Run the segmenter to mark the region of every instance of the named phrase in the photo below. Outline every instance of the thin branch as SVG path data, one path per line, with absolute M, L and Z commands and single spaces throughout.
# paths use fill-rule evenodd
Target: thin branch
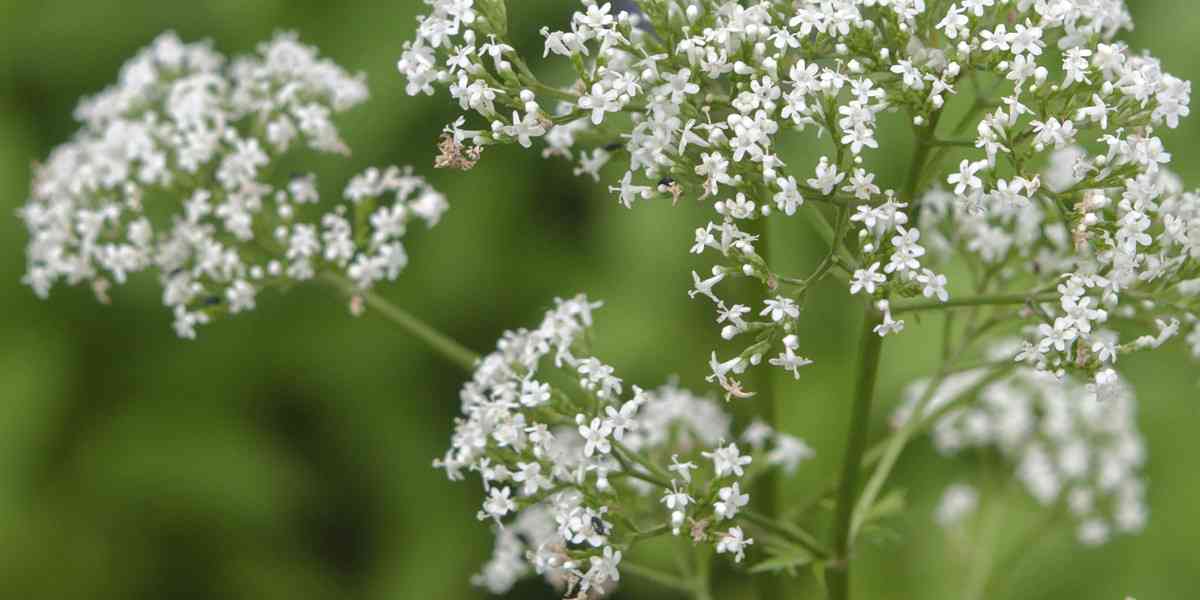
M 899 314 L 934 311 L 965 307 L 1021 305 L 1031 303 L 1049 302 L 1059 299 L 1059 294 L 1052 292 L 1029 292 L 1025 293 L 984 295 L 959 298 L 952 298 L 945 302 L 934 299 L 921 299 L 899 300 L 893 302 L 891 307 L 894 314 Z
M 657 583 L 663 586 L 690 594 L 694 594 L 696 591 L 695 587 L 688 582 L 677 575 L 634 563 L 627 560 L 622 560 L 619 566 L 620 570 L 641 578 Z
M 352 281 L 336 274 L 326 273 L 321 276 L 325 281 L 349 296 L 362 298 L 366 305 L 413 336 L 422 341 L 441 356 L 467 372 L 471 372 L 480 359 L 479 355 L 422 320 L 371 291 L 361 292 Z
M 873 329 L 882 322 L 882 316 L 873 306 L 867 305 L 862 328 L 856 392 L 843 462 L 843 472 L 837 500 L 834 525 L 833 556 L 828 579 L 830 600 L 849 600 L 849 563 L 851 544 L 851 521 L 860 467 L 867 444 L 870 414 L 878 376 L 883 340 Z
M 797 544 L 821 558 L 829 558 L 830 552 L 813 535 L 802 529 L 791 524 L 778 522 L 764 515 L 751 511 L 743 511 L 739 513 L 748 521 L 770 532 L 778 535 L 789 541 Z

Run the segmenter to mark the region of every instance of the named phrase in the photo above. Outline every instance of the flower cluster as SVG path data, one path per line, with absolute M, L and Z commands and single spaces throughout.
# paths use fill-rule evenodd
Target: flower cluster
M 934 418 L 932 438 L 939 452 L 950 456 L 974 449 L 993 448 L 1015 465 L 1015 475 L 1036 502 L 1068 513 L 1077 523 L 1077 537 L 1082 544 L 1093 545 L 1105 543 L 1113 533 L 1136 533 L 1144 527 L 1148 516 L 1140 472 L 1145 459 L 1145 447 L 1136 423 L 1136 401 L 1130 388 L 1118 382 L 1119 391 L 1098 402 L 1090 386 L 1059 379 L 1026 367 L 999 378 L 979 369 L 948 377 L 933 390 L 928 380 L 910 386 L 905 403 L 893 420 L 898 425 L 911 418 L 919 401 L 928 394 L 921 416 Z M 978 494 L 971 486 L 957 484 L 949 489 L 937 514 L 938 522 L 949 526 L 976 508 Z
M 486 495 L 477 518 L 496 523 L 495 553 L 474 581 L 496 594 L 506 591 L 519 579 L 535 572 L 573 597 L 598 596 L 612 589 L 620 577 L 620 561 L 637 542 L 668 533 L 708 545 L 740 562 L 754 540 L 746 535 L 741 518 L 749 502 L 748 488 L 755 477 L 771 466 L 790 471 L 813 453 L 803 442 L 757 422 L 746 428 L 739 444 L 731 441 L 732 420 L 721 404 L 669 384 L 654 390 L 629 389 L 612 368 L 587 351 L 593 312 L 600 304 L 582 296 L 557 301 L 537 329 L 506 332 L 493 352 L 482 359 L 461 393 L 463 417 L 456 422 L 450 450 L 434 464 L 454 480 L 462 479 L 466 471 L 478 472 Z
M 24 282 L 43 298 L 56 283 L 91 283 L 101 301 L 107 301 L 107 288 L 143 271 L 156 272 L 163 288 L 163 303 L 175 313 L 175 329 L 181 337 L 193 338 L 196 326 L 222 314 L 252 310 L 259 291 L 329 273 L 348 278 L 361 290 L 398 275 L 408 261 L 401 240 L 414 218 L 434 226 L 446 208 L 445 199 L 407 169 L 372 169 L 350 181 L 344 192 L 347 205 L 322 206 L 315 174 L 281 177 L 272 173 L 283 159 L 304 148 L 320 153 L 349 154 L 332 117 L 367 100 L 364 77 L 352 75 L 285 33 L 259 46 L 257 53 L 228 61 L 205 43 L 186 44 L 167 32 L 122 67 L 119 83 L 82 102 L 75 113 L 82 128 L 36 169 L 29 203 L 19 212 L 30 233 Z
M 1059 288 L 1054 299 L 1016 316 L 1031 326 L 1027 351 L 1040 369 L 1061 374 L 1072 368 L 1103 384 L 1113 382 L 1117 354 L 1163 343 L 1187 324 L 1195 327 L 1200 229 L 1196 195 L 1181 192 L 1164 167 L 1171 160 L 1155 130 L 1175 127 L 1190 111 L 1190 84 L 1164 72 L 1159 62 L 1112 39 L 1132 22 L 1122 0 L 965 0 L 958 2 L 891 0 L 784 1 L 674 0 L 638 3 L 640 12 L 615 12 L 610 2 L 584 0 L 566 30 L 543 29 L 544 54 L 570 62 L 577 80 L 562 88 L 544 83 L 506 40 L 507 18 L 502 0 L 425 0 L 430 7 L 398 64 L 412 94 L 431 94 L 440 86 L 486 126 L 468 130 L 465 116 L 446 128 L 443 164 L 473 163 L 487 144 L 543 140 L 546 155 L 578 161 L 577 172 L 599 178 L 602 167 L 618 159 L 627 167 L 612 189 L 624 206 L 656 197 L 711 199 L 716 218 L 697 230 L 692 251 L 720 256 L 709 277 L 695 273 L 691 295 L 712 299 L 723 339 L 750 338 L 743 351 L 725 361 L 712 357 L 713 378 L 732 396 L 749 396 L 735 377 L 763 360 L 796 376 L 807 363 L 794 332 L 809 289 L 826 277 L 841 277 L 852 295 L 866 295 L 881 315 L 876 331 L 882 337 L 905 328 L 897 312 L 908 299 L 948 302 L 949 277 L 925 264 L 931 259 L 965 261 L 976 276 L 968 283 L 980 292 L 1017 291 L 1036 299 Z M 829 244 L 828 253 L 811 275 L 793 276 L 773 269 L 764 251 L 762 219 L 773 214 L 791 218 L 802 210 Z M 887 189 L 863 159 L 879 147 L 878 120 L 888 113 L 905 114 L 916 139 L 912 173 L 899 189 Z M 790 168 L 781 157 L 785 134 L 807 132 L 829 151 L 812 167 Z M 717 284 L 733 278 L 757 279 L 765 291 L 760 308 L 718 297 Z M 1119 344 L 1102 326 L 1110 317 L 1162 322 L 1150 337 Z M 952 128 L 942 121 L 945 110 L 961 96 L 963 118 Z M 1189 338 L 1200 357 L 1200 329 Z

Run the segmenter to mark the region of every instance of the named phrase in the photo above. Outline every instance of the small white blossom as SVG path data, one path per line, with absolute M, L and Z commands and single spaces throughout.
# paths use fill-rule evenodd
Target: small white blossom
M 716 545 L 716 553 L 721 554 L 727 553 L 733 555 L 735 562 L 741 562 L 744 558 L 746 548 L 754 543 L 754 539 L 746 538 L 740 527 L 732 527 L 725 533 L 721 535 Z

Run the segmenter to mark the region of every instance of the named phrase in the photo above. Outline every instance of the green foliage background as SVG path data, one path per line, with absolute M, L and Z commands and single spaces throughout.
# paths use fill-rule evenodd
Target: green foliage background
M 687 301 L 691 269 L 704 266 L 686 253 L 693 228 L 708 219 L 707 206 L 655 202 L 627 212 L 599 185 L 572 176 L 569 165 L 514 148 L 495 149 L 470 173 L 435 172 L 431 165 L 438 130 L 454 113 L 447 97 L 407 98 L 394 65 L 421 1 L 12 0 L 0 3 L 0 398 L 0 598 L 319 599 L 478 598 L 466 579 L 490 553 L 490 531 L 472 517 L 479 501 L 477 485 L 448 483 L 429 464 L 446 446 L 462 375 L 378 318 L 351 319 L 334 295 L 313 286 L 263 298 L 254 314 L 209 325 L 194 343 L 175 339 L 153 281 L 143 279 L 116 291 L 113 306 L 97 306 L 87 290 L 58 289 L 46 303 L 21 286 L 25 232 L 13 214 L 27 196 L 30 165 L 72 134 L 75 101 L 113 82 L 120 63 L 166 28 L 188 39 L 210 38 L 227 54 L 246 52 L 278 29 L 291 29 L 343 65 L 369 73 L 373 99 L 345 120 L 353 158 L 319 168 L 330 195 L 348 175 L 370 165 L 415 164 L 451 197 L 452 211 L 435 231 L 411 239 L 412 268 L 385 295 L 477 349 L 487 350 L 503 329 L 532 324 L 554 296 L 584 291 L 608 302 L 598 321 L 598 348 L 630 382 L 653 385 L 677 374 L 685 385 L 701 388 L 707 352 L 718 344 L 706 303 Z M 1200 589 L 1200 434 L 1197 375 L 1178 344 L 1124 364 L 1142 397 L 1140 421 L 1148 441 L 1151 520 L 1144 534 L 1090 550 L 1074 545 L 1069 527 L 1052 528 L 1027 550 L 997 598 L 1045 599 L 1194 598 Z M 897 481 L 909 491 L 906 509 L 861 547 L 856 578 L 860 599 L 958 599 L 972 562 L 985 559 L 988 549 L 950 539 L 931 525 L 931 508 L 945 484 L 996 469 L 972 460 L 945 461 L 920 440 L 902 459 Z M 819 452 L 786 487 L 786 497 L 799 503 L 834 476 L 846 424 L 859 310 L 830 288 L 814 300 L 803 337 L 817 362 L 798 383 L 776 381 L 785 429 L 805 437 Z M 1126 36 L 1135 49 L 1148 48 L 1178 76 L 1200 81 L 1200 13 L 1191 0 L 1132 0 L 1137 31 Z M 937 327 L 916 327 L 887 345 L 877 430 L 905 383 L 935 367 Z M 522 46 L 540 54 L 539 26 L 562 23 L 576 3 L 563 0 L 513 0 L 511 29 Z M 1000 527 L 995 547 L 999 556 L 1040 519 L 1020 493 L 989 494 Z M 1200 185 L 1199 115 L 1165 137 L 1188 184 Z M 809 266 L 819 248 L 799 220 L 772 226 L 772 253 Z M 896 185 L 908 162 L 907 137 L 895 126 L 880 135 L 888 151 L 874 158 L 886 184 Z M 754 589 L 728 572 L 720 574 L 719 598 L 754 598 Z M 659 598 L 662 591 L 629 580 L 621 597 Z M 820 150 L 796 142 L 786 158 L 802 165 Z M 551 597 L 535 582 L 516 589 L 513 598 Z M 799 597 L 817 597 L 812 577 L 795 587 Z

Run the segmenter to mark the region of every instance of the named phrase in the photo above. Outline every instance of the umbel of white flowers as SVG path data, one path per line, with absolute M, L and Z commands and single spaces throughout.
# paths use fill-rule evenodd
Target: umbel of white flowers
M 1113 386 L 1114 392 L 1099 402 L 1090 399 L 1088 387 L 1071 380 L 1063 381 L 1024 366 L 1012 373 L 997 377 L 985 369 L 966 370 L 946 378 L 933 388 L 929 380 L 915 382 L 906 392 L 904 401 L 893 417 L 893 426 L 902 427 L 911 420 L 920 404 L 922 418 L 933 420 L 932 438 L 939 452 L 948 455 L 993 448 L 1015 465 L 1015 476 L 1038 503 L 1048 507 L 1059 506 L 1077 522 L 1077 539 L 1086 546 L 1106 543 L 1114 533 L 1138 533 L 1149 519 L 1141 470 L 1146 458 L 1146 448 L 1136 420 L 1136 401 L 1132 389 L 1123 382 Z M 942 526 L 952 527 L 975 511 L 980 494 L 973 485 L 960 482 L 948 487 L 935 517 Z
M 402 240 L 413 218 L 434 226 L 448 206 L 444 198 L 408 169 L 370 169 L 350 181 L 343 192 L 348 204 L 322 202 L 314 174 L 282 178 L 272 171 L 282 157 L 304 149 L 327 154 L 349 155 L 332 117 L 367 100 L 365 77 L 348 73 L 287 33 L 260 45 L 257 53 L 228 61 L 205 43 L 186 44 L 167 32 L 123 66 L 118 83 L 80 104 L 75 114 L 82 128 L 36 169 L 30 201 L 19 213 L 30 233 L 25 282 L 44 298 L 56 283 L 91 283 L 102 302 L 109 288 L 144 270 L 156 273 L 162 285 L 163 303 L 174 312 L 176 332 L 183 338 L 195 337 L 195 327 L 218 315 L 252 310 L 261 289 L 310 279 L 319 274 L 338 274 L 363 292 L 381 280 L 394 280 L 408 262 Z
M 763 525 L 746 511 L 751 483 L 771 467 L 791 473 L 814 452 L 802 441 L 759 422 L 751 423 L 734 443 L 731 418 L 720 401 L 695 395 L 670 383 L 652 391 L 626 385 L 613 369 L 586 350 L 596 303 L 583 296 L 557 301 L 537 328 L 505 332 L 492 353 L 482 358 L 460 395 L 464 415 L 456 422 L 450 450 L 434 464 L 456 481 L 467 471 L 477 472 L 486 496 L 477 518 L 496 522 L 495 554 L 473 581 L 495 593 L 505 593 L 521 578 L 536 573 L 565 592 L 565 597 L 589 597 L 611 590 L 620 576 L 622 556 L 638 543 L 668 533 L 714 549 L 740 563 L 753 540 L 743 530 L 743 519 Z
M 616 12 L 610 3 L 584 0 L 565 30 L 544 29 L 544 59 L 565 60 L 576 79 L 552 86 L 506 41 L 507 17 L 502 0 L 424 0 L 429 7 L 397 64 L 412 94 L 431 94 L 443 87 L 467 114 L 446 127 L 440 164 L 468 168 L 490 144 L 543 142 L 543 155 L 576 161 L 578 173 L 601 179 L 604 165 L 619 162 L 626 170 L 611 189 L 626 207 L 651 198 L 709 198 L 716 216 L 697 230 L 691 252 L 716 256 L 710 277 L 696 274 L 691 296 L 711 299 L 724 340 L 745 340 L 741 351 L 723 361 L 713 352 L 711 377 L 731 396 L 749 397 L 737 377 L 761 361 L 797 376 L 807 363 L 796 330 L 809 289 L 826 277 L 840 278 L 851 295 L 866 295 L 882 316 L 874 328 L 881 337 L 904 330 L 903 313 L 962 302 L 985 304 L 980 297 L 951 298 L 948 290 L 981 290 L 995 304 L 1026 305 L 1005 323 L 1025 327 L 1021 359 L 1058 376 L 1074 370 L 1100 390 L 1115 384 L 1119 356 L 1159 346 L 1189 327 L 1191 348 L 1200 356 L 1196 309 L 1200 283 L 1200 202 L 1165 169 L 1171 158 L 1157 134 L 1189 114 L 1190 84 L 1164 72 L 1158 61 L 1112 38 L 1133 24 L 1122 0 L 969 0 L 931 3 L 921 0 L 756 1 L 672 0 L 639 3 L 642 13 Z M 780 272 L 766 258 L 757 221 L 774 216 L 809 220 L 830 245 L 826 259 L 807 277 Z M 912 174 L 901 190 L 883 189 L 862 158 L 880 148 L 876 118 L 885 113 L 905 114 L 916 137 Z M 814 166 L 784 165 L 779 148 L 783 139 L 806 133 L 829 150 Z M 738 277 L 758 280 L 763 290 L 760 307 L 728 301 L 717 293 L 718 284 Z M 1157 324 L 1140 336 L 1124 339 L 1108 326 L 1112 320 Z M 974 280 L 950 281 L 937 267 L 954 261 L 970 265 Z M 943 110 L 962 94 L 965 115 L 955 127 L 942 120 Z

